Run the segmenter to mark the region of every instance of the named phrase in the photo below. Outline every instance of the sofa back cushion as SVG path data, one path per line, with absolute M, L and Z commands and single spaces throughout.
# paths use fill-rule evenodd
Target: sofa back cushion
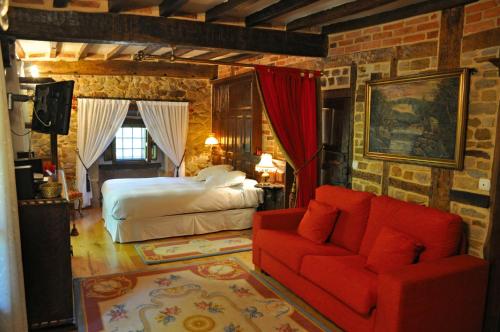
M 330 238 L 330 242 L 356 253 L 358 253 L 363 235 L 365 231 L 370 209 L 370 202 L 374 195 L 370 193 L 351 190 L 337 186 L 326 185 L 316 188 L 316 200 L 333 206 L 341 210 L 332 234 Z
M 385 196 L 382 196 L 372 199 L 369 219 L 366 231 L 361 244 L 360 255 L 368 256 L 381 229 L 385 226 L 391 227 L 398 231 L 409 235 L 423 245 L 424 249 L 420 255 L 419 261 L 428 261 L 451 256 L 457 254 L 462 232 L 462 221 L 460 217 L 456 215 L 435 209 L 401 201 Z

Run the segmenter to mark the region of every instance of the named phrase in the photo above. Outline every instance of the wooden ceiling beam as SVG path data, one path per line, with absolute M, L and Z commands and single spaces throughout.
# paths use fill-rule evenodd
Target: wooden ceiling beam
M 208 60 L 222 56 L 232 53 L 231 51 L 225 51 L 222 50 L 218 51 L 210 51 L 206 53 L 193 57 L 192 58 L 192 59 L 203 60 Z
M 160 16 L 162 16 L 167 17 L 172 15 L 175 13 L 183 6 L 189 1 L 187 0 L 164 0 L 160 5 L 159 7 L 160 11 Z
M 219 60 L 223 62 L 228 62 L 227 66 L 232 64 L 229 62 L 238 62 L 247 59 L 253 58 L 259 55 L 256 54 L 240 54 Z
M 357 19 L 332 24 L 323 27 L 321 32 L 325 35 L 358 29 L 366 27 L 390 22 L 415 16 L 458 6 L 466 5 L 466 4 L 478 1 L 479 0 L 430 0 L 428 1 L 403 7 L 390 11 Z
M 104 60 L 111 60 L 120 55 L 123 50 L 128 46 L 126 45 L 117 45 L 109 52 L 104 55 Z
M 288 23 L 286 27 L 286 31 L 294 31 L 314 26 L 324 25 L 334 20 L 375 8 L 398 0 L 356 0 L 356 1 L 347 3 L 319 12 L 298 19 Z
M 21 39 L 99 44 L 110 44 L 161 45 L 165 46 L 176 45 L 183 45 L 195 48 L 211 48 L 231 50 L 243 53 L 268 53 L 301 56 L 322 57 L 327 55 L 327 37 L 320 35 L 272 30 L 239 27 L 185 20 L 180 20 L 157 17 L 133 15 L 117 15 L 106 13 L 89 13 L 70 11 L 50 11 L 13 7 L 8 11 L 9 25 L 9 30 L 0 32 L 3 35 Z
M 151 45 L 153 46 L 148 46 L 142 50 L 144 53 L 149 55 L 154 53 L 163 47 L 164 46 L 156 45 Z
M 38 67 L 40 74 L 47 76 L 54 75 L 115 75 L 164 76 L 182 78 L 194 78 L 213 79 L 217 77 L 217 66 L 213 65 L 204 65 L 161 62 L 147 62 L 123 61 L 117 60 L 113 61 L 102 61 L 98 60 L 92 61 L 84 61 L 74 61 L 70 62 L 62 61 L 31 62 L 27 65 L 35 65 Z
M 205 22 L 212 22 L 217 20 L 221 18 L 233 9 L 249 1 L 250 0 L 227 0 L 227 1 L 220 4 L 208 10 L 205 14 Z
M 82 43 L 82 44 L 78 50 L 75 55 L 76 60 L 80 60 L 86 57 L 87 54 L 90 47 L 90 45 L 85 43 Z
M 56 8 L 63 8 L 67 7 L 70 1 L 71 0 L 53 0 L 53 7 Z
M 56 58 L 60 51 L 61 46 L 60 43 L 56 42 L 50 42 L 50 46 L 49 57 L 52 58 Z
M 275 18 L 288 13 L 295 10 L 306 6 L 318 1 L 318 0 L 282 0 L 250 15 L 245 18 L 245 23 L 247 27 L 252 27 L 269 21 Z
M 108 11 L 116 13 L 118 12 L 149 7 L 159 6 L 164 0 L 108 0 Z
M 24 50 L 21 44 L 17 39 L 15 42 L 15 44 L 16 54 L 19 59 L 22 59 L 26 57 L 25 51 Z

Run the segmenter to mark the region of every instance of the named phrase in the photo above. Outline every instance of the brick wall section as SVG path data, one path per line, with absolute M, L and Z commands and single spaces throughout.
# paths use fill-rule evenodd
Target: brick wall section
M 325 72 L 338 73 L 340 68 L 353 62 L 357 64 L 357 78 L 355 99 L 353 145 L 354 160 L 358 160 L 358 170 L 354 170 L 353 179 L 353 189 L 382 194 L 382 181 L 388 181 L 388 195 L 402 200 L 425 205 L 429 205 L 429 195 L 428 190 L 431 186 L 432 171 L 430 167 L 392 162 L 388 162 L 388 178 L 384 180 L 384 162 L 376 160 L 363 158 L 365 103 L 364 102 L 365 82 L 373 74 L 383 77 L 389 77 L 392 57 L 396 64 L 396 76 L 403 76 L 425 72 L 434 72 L 437 68 L 438 45 L 441 13 L 432 13 L 381 25 L 347 32 L 330 36 L 330 54 L 325 63 Z M 478 71 L 471 76 L 469 102 L 469 110 L 464 171 L 453 171 L 452 189 L 487 195 L 491 193 L 478 189 L 479 178 L 491 179 L 492 165 L 495 142 L 499 140 L 495 135 L 500 102 L 500 81 L 497 68 L 485 59 L 500 57 L 500 45 L 484 47 L 458 54 L 462 67 L 474 68 Z M 452 201 L 449 210 L 460 215 L 468 227 L 470 254 L 482 257 L 490 223 L 490 210 Z M 500 1 L 483 0 L 465 7 L 464 36 L 498 28 Z M 324 84 L 323 89 L 336 89 L 335 85 L 329 86 L 327 80 Z M 403 182 L 412 189 L 402 189 Z
M 464 11 L 465 15 L 464 26 L 464 36 L 496 28 L 496 27 L 500 27 L 500 0 L 488 0 L 486 1 L 481 1 L 466 6 Z
M 329 40 L 330 49 L 329 56 L 335 56 L 399 45 L 411 44 L 426 41 L 437 41 L 439 36 L 440 16 L 440 12 L 436 12 L 428 14 L 422 15 L 381 25 L 330 35 Z

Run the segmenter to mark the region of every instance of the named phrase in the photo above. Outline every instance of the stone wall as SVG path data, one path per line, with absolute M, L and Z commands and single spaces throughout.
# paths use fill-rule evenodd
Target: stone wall
M 200 79 L 185 79 L 161 77 L 137 76 L 51 76 L 56 80 L 75 80 L 74 98 L 69 135 L 65 136 L 59 136 L 59 158 L 60 166 L 64 169 L 70 183 L 75 175 L 77 127 L 78 129 L 76 98 L 82 96 L 88 97 L 123 98 L 161 100 L 189 100 L 189 127 L 185 158 L 187 175 L 192 175 L 207 165 L 208 157 L 208 151 L 203 144 L 211 129 L 211 86 L 208 80 Z M 49 135 L 37 133 L 33 133 L 31 141 L 33 151 L 42 158 L 50 159 L 50 150 Z M 164 171 L 167 175 L 171 175 L 173 168 L 167 166 Z

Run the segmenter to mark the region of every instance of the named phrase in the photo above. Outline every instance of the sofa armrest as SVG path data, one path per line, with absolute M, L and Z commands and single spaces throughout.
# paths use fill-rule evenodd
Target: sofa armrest
M 296 230 L 303 216 L 306 211 L 306 208 L 292 208 L 290 209 L 284 209 L 265 211 L 261 211 L 254 214 L 253 219 L 253 226 L 254 234 L 260 229 L 287 230 Z
M 396 331 L 481 331 L 488 276 L 488 263 L 481 259 L 466 255 L 460 255 L 434 261 L 414 264 L 392 273 L 379 275 L 378 294 L 376 313 L 375 330 L 387 332 Z

